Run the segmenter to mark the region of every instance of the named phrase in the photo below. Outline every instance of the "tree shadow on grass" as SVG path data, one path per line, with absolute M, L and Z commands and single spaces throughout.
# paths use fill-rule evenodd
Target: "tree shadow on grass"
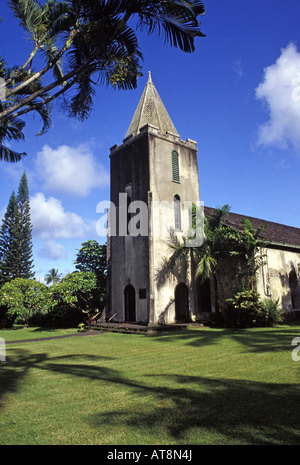
M 197 444 L 210 443 L 208 438 L 211 436 L 213 444 L 254 444 L 258 445 L 269 444 L 299 444 L 300 438 L 299 408 L 300 394 L 298 386 L 283 384 L 270 384 L 237 380 L 213 379 L 198 377 L 183 377 L 175 375 L 166 377 L 167 387 L 153 387 L 130 384 L 132 388 L 139 394 L 153 394 L 153 402 L 147 413 L 144 408 L 140 408 L 138 404 L 131 411 L 113 410 L 106 413 L 95 413 L 90 419 L 93 426 L 102 429 L 104 425 L 117 426 L 124 423 L 130 430 L 134 429 L 152 432 L 156 431 L 158 436 L 164 432 L 170 439 L 170 443 L 185 444 Z
M 300 418 L 299 414 L 300 396 L 299 385 L 255 382 L 245 380 L 205 378 L 200 376 L 186 376 L 157 374 L 136 379 L 127 377 L 117 370 L 109 368 L 108 363 L 113 358 L 84 354 L 77 354 L 52 357 L 45 353 L 35 354 L 23 349 L 9 349 L 8 362 L 0 363 L 0 395 L 18 390 L 31 368 L 70 375 L 75 379 L 81 377 L 107 384 L 107 388 L 125 386 L 131 401 L 126 402 L 126 408 L 115 410 L 113 404 L 103 405 L 91 415 L 87 415 L 85 419 L 94 428 L 99 428 L 99 435 L 103 432 L 106 426 L 112 426 L 117 430 L 126 424 L 128 431 L 128 444 L 134 444 L 134 440 L 142 429 L 149 437 L 155 431 L 157 438 L 163 431 L 172 443 L 183 444 L 202 443 L 204 435 L 206 444 L 211 436 L 214 444 L 300 444 Z
M 153 336 L 152 337 L 163 343 L 180 341 L 194 347 L 201 347 L 210 345 L 214 345 L 226 338 L 232 339 L 234 341 L 239 342 L 246 352 L 256 353 L 259 352 L 266 352 L 291 351 L 291 345 L 293 337 L 300 336 L 300 326 L 290 328 L 285 327 L 245 329 L 194 329 L 182 330 L 175 333 L 170 332 Z
M 112 360 L 112 357 L 99 356 L 84 354 L 76 354 L 51 357 L 46 353 L 35 354 L 25 349 L 7 349 L 6 354 L 6 361 L 0 363 L 0 400 L 7 392 L 16 392 L 19 388 L 22 381 L 30 370 L 34 368 L 41 370 L 50 371 L 84 377 L 91 379 L 106 379 L 113 380 L 114 376 L 113 371 L 104 367 L 99 366 L 99 361 L 103 360 L 108 361 Z M 83 360 L 86 363 L 78 363 Z M 64 359 L 68 363 L 63 363 Z M 0 409 L 3 405 L 0 403 Z

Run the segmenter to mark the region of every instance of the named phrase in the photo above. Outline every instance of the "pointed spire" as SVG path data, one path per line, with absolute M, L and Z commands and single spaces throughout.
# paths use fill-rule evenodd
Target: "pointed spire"
M 148 73 L 148 80 L 128 130 L 126 136 L 127 138 L 131 135 L 135 136 L 139 133 L 140 129 L 147 124 L 150 124 L 158 128 L 161 133 L 165 134 L 167 131 L 177 135 L 178 134 L 164 105 L 152 81 L 150 70 Z

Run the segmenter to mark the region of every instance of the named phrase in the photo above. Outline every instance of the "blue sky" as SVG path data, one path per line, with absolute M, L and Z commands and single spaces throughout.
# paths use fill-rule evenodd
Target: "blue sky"
M 15 150 L 26 151 L 28 155 L 22 162 L 14 165 L 2 162 L 0 166 L 0 215 L 4 214 L 12 190 L 17 190 L 22 173 L 26 170 L 29 182 L 33 230 L 34 258 L 36 277 L 41 279 L 52 266 L 64 274 L 74 270 L 73 261 L 82 242 L 92 238 L 104 243 L 106 238 L 97 236 L 96 223 L 100 216 L 96 209 L 98 202 L 109 199 L 109 147 L 122 143 L 147 80 L 147 71 L 151 70 L 153 81 L 182 139 L 190 138 L 197 141 L 200 190 L 200 196 L 205 205 L 215 207 L 228 203 L 234 212 L 294 226 L 300 227 L 299 181 L 300 161 L 300 3 L 294 0 L 242 0 L 206 0 L 206 15 L 202 17 L 202 30 L 207 36 L 196 41 L 196 51 L 192 54 L 185 54 L 164 44 L 163 40 L 154 35 L 139 34 L 144 57 L 143 68 L 144 76 L 139 78 L 137 90 L 123 92 L 103 87 L 98 87 L 93 114 L 84 124 L 68 118 L 55 106 L 52 127 L 44 136 L 34 136 L 41 128 L 39 118 L 27 117 L 26 141 L 10 144 Z M 2 0 L 0 8 L 0 32 L 2 53 L 11 65 L 24 62 L 30 46 Z

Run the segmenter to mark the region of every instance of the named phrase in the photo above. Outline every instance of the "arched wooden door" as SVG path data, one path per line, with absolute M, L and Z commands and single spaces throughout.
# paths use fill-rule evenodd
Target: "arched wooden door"
M 197 291 L 197 295 L 198 311 L 201 312 L 212 312 L 211 303 L 210 278 L 208 278 L 203 282 L 201 282 L 200 278 L 198 278 L 196 283 Z
M 135 322 L 136 320 L 136 313 L 135 290 L 133 286 L 129 284 L 125 287 L 124 292 L 124 296 L 125 316 L 125 320 L 131 322 Z
M 175 291 L 175 316 L 176 322 L 185 322 L 189 321 L 188 299 L 188 288 L 185 283 L 181 283 L 176 286 Z

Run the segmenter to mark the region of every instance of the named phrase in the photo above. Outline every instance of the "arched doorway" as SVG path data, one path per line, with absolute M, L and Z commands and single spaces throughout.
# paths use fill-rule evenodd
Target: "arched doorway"
M 135 294 L 135 290 L 133 286 L 129 284 L 125 287 L 124 292 L 124 297 L 125 315 L 125 319 L 126 321 L 135 322 L 136 320 L 136 311 Z
M 210 279 L 208 278 L 203 282 L 202 283 L 200 278 L 198 278 L 196 284 L 197 290 L 197 294 L 198 312 L 211 312 L 212 308 L 211 307 L 211 298 L 210 283 Z
M 289 283 L 291 291 L 291 293 L 292 305 L 293 309 L 300 309 L 300 287 L 299 282 L 297 278 L 297 276 L 294 265 L 291 266 L 292 269 L 289 274 Z
M 175 318 L 176 322 L 187 322 L 189 319 L 188 298 L 188 288 L 185 283 L 181 283 L 176 286 L 175 291 Z

